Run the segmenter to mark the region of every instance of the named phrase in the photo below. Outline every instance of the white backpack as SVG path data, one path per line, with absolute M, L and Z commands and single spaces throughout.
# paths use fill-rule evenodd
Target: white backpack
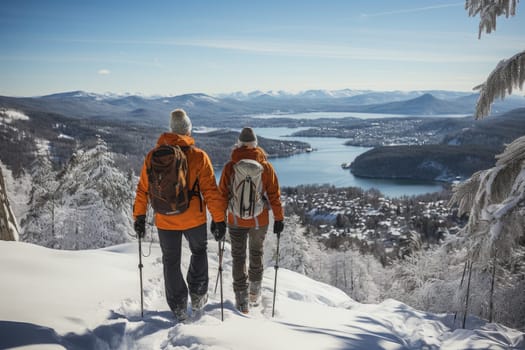
M 263 211 L 265 204 L 262 181 L 263 166 L 257 161 L 249 159 L 242 159 L 233 165 L 233 175 L 228 210 L 237 217 L 244 219 L 256 218 Z

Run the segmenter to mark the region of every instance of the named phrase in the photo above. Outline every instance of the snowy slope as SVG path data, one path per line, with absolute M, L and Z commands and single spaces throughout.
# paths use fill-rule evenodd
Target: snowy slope
M 210 273 L 210 299 L 203 315 L 185 324 L 176 323 L 167 308 L 164 298 L 160 252 L 157 244 L 151 245 L 151 255 L 144 258 L 145 318 L 140 318 L 137 243 L 130 243 L 97 250 L 67 251 L 54 250 L 26 243 L 0 241 L 0 271 L 2 278 L 0 309 L 0 349 L 19 347 L 38 349 L 294 349 L 522 349 L 525 345 L 524 334 L 499 325 L 479 323 L 479 328 L 472 330 L 451 330 L 446 326 L 449 316 L 424 313 L 391 299 L 380 304 L 370 305 L 356 303 L 339 290 L 285 269 L 279 269 L 276 308 L 276 317 L 271 317 L 274 270 L 271 266 L 265 270 L 262 305 L 246 316 L 235 311 L 231 281 L 231 257 L 228 244 L 225 255 L 224 289 L 225 297 L 224 323 L 220 319 L 219 293 L 213 293 L 217 268 L 217 243 L 209 240 Z M 185 246 L 183 260 L 186 269 L 188 260 L 188 250 Z M 142 246 L 148 254 L 149 243 Z

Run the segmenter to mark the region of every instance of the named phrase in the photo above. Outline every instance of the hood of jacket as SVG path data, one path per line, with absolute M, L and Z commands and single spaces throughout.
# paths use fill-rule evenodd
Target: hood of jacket
M 166 144 L 171 145 L 176 145 L 184 147 L 185 146 L 191 146 L 195 144 L 193 137 L 186 135 L 181 135 L 173 133 L 167 132 L 162 134 L 161 134 L 158 140 L 157 141 L 157 146 Z
M 264 150 L 259 147 L 254 148 L 250 147 L 243 146 L 236 148 L 232 151 L 231 160 L 235 163 L 242 159 L 250 159 L 255 160 L 260 163 L 266 162 L 267 158 Z

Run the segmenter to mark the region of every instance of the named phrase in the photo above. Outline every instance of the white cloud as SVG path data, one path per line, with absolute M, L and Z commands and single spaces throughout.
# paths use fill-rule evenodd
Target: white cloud
M 98 72 L 99 75 L 109 75 L 111 73 L 110 70 L 106 69 L 100 69 Z

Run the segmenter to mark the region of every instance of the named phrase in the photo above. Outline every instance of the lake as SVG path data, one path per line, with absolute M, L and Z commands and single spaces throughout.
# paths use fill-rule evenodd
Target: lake
M 337 138 L 311 137 L 292 137 L 287 135 L 306 128 L 292 128 L 281 127 L 277 128 L 254 128 L 256 134 L 267 138 L 287 140 L 293 140 L 307 142 L 314 148 L 313 152 L 305 153 L 283 158 L 275 158 L 269 159 L 276 171 L 281 186 L 293 186 L 309 184 L 329 184 L 339 187 L 360 187 L 364 189 L 376 188 L 385 195 L 391 197 L 399 197 L 405 195 L 413 195 L 441 191 L 442 187 L 439 183 L 431 182 L 404 180 L 388 180 L 359 178 L 352 175 L 348 169 L 342 169 L 341 164 L 351 162 L 360 154 L 370 149 L 366 147 L 344 146 L 345 139 Z M 220 178 L 221 170 L 217 170 L 217 178 Z

